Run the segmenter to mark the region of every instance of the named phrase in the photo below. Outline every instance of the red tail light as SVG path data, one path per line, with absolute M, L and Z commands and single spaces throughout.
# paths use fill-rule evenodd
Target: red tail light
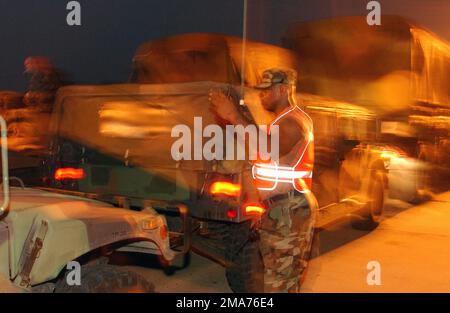
M 241 186 L 238 184 L 234 184 L 229 182 L 221 181 L 216 181 L 211 185 L 210 189 L 210 193 L 213 195 L 220 195 L 234 196 L 238 197 L 240 194 L 241 190 Z
M 231 208 L 227 211 L 227 215 L 229 219 L 234 220 L 232 219 L 236 218 L 237 214 L 237 211 Z
M 251 203 L 253 204 L 248 204 L 244 206 L 244 210 L 246 215 L 260 215 L 264 214 L 265 210 L 265 208 L 263 204 L 259 203 Z
M 68 168 L 60 168 L 55 171 L 54 177 L 56 180 L 71 179 L 82 179 L 84 176 L 84 170 L 82 169 Z

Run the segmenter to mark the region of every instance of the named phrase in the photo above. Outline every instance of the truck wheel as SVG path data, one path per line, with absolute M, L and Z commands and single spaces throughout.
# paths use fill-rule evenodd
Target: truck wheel
M 252 238 L 249 222 L 237 224 L 230 224 L 226 242 L 228 243 L 227 258 L 231 261 L 232 265 L 226 269 L 226 276 L 229 286 L 234 293 L 260 293 L 264 291 L 264 277 L 263 273 L 264 269 L 262 257 L 259 251 L 259 243 L 257 238 Z
M 128 269 L 124 269 L 118 266 L 106 264 L 101 264 L 97 265 L 87 265 L 81 267 L 81 286 L 69 286 L 66 281 L 67 273 L 56 283 L 54 292 L 59 293 L 124 293 L 128 292 L 139 293 L 149 293 L 154 292 L 154 286 L 142 276 Z
M 382 173 L 376 173 L 372 179 L 371 185 L 369 189 L 369 200 L 363 213 L 358 217 L 353 217 L 351 221 L 352 226 L 354 229 L 368 231 L 375 229 L 379 224 L 381 220 L 383 212 L 384 204 L 384 178 Z

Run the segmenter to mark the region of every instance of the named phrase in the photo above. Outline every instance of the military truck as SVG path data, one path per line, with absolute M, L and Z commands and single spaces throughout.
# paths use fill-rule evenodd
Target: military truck
M 10 187 L 9 179 L 22 180 L 8 175 L 7 130 L 5 120 L 0 116 L 2 171 L 0 222 L 0 291 L 12 292 L 150 292 L 154 290 L 152 283 L 134 271 L 108 264 L 108 258 L 114 251 L 128 251 L 159 255 L 165 262 L 170 263 L 178 252 L 170 250 L 166 219 L 149 207 L 141 212 L 120 209 L 110 204 L 79 196 L 62 194 L 49 189 L 45 190 L 37 188 L 17 187 Z M 67 278 L 69 263 L 74 261 L 81 265 L 79 285 L 69 284 Z
M 215 116 L 209 111 L 208 94 L 211 88 L 231 89 L 245 97 L 245 112 L 259 125 L 266 125 L 274 118 L 261 107 L 258 92 L 251 87 L 256 85 L 264 69 L 271 67 L 297 68 L 296 55 L 291 51 L 264 43 L 247 42 L 246 57 L 242 60 L 242 40 L 231 36 L 204 34 L 184 34 L 144 44 L 139 48 L 133 61 L 134 67 L 131 83 L 113 85 L 69 86 L 59 89 L 50 124 L 51 144 L 49 157 L 45 164 L 46 182 L 50 187 L 75 192 L 122 207 L 137 210 L 150 206 L 167 217 L 171 247 L 176 250 L 182 242 L 188 242 L 190 249 L 224 265 L 230 288 L 238 292 L 261 291 L 262 263 L 258 250 L 257 222 L 265 210 L 258 201 L 248 164 L 242 161 L 198 160 L 175 161 L 171 154 L 171 148 L 177 138 L 172 136 L 172 127 L 183 124 L 194 130 L 194 117 L 202 117 L 203 125 L 218 123 Z M 387 164 L 403 157 L 378 140 L 379 128 L 376 114 L 369 109 L 347 102 L 305 93 L 298 93 L 298 101 L 312 117 L 315 123 L 316 160 L 313 183 L 313 193 L 309 193 L 309 203 L 319 215 L 317 229 L 350 214 L 356 228 L 373 229 L 381 221 L 387 180 Z M 187 222 L 181 222 L 179 205 L 185 205 Z M 261 210 L 252 210 L 256 203 Z M 244 76 L 243 86 L 238 86 Z
M 284 34 L 282 40 L 284 47 L 294 52 L 302 74 L 299 78 L 299 91 L 316 94 L 363 106 L 375 113 L 379 122 L 379 140 L 401 150 L 403 154 L 420 161 L 415 163 L 405 164 L 409 169 L 407 178 L 395 168 L 400 164 L 391 164 L 389 183 L 396 182 L 398 186 L 391 186 L 390 193 L 407 201 L 417 201 L 417 196 L 412 185 L 403 190 L 398 185 L 415 183 L 417 191 L 428 189 L 435 191 L 444 191 L 450 189 L 450 122 L 450 43 L 428 30 L 407 19 L 397 16 L 384 15 L 381 26 L 369 26 L 363 16 L 344 17 L 292 24 Z

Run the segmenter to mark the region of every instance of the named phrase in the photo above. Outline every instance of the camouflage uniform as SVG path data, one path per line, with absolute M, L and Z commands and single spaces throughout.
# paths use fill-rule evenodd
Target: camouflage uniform
M 291 192 L 287 198 L 274 202 L 269 202 L 270 209 L 267 215 L 263 217 L 259 231 L 260 237 L 260 251 L 263 259 L 264 267 L 264 292 L 299 292 L 301 279 L 308 261 L 313 239 L 315 219 L 315 212 L 308 203 L 303 195 L 294 195 Z

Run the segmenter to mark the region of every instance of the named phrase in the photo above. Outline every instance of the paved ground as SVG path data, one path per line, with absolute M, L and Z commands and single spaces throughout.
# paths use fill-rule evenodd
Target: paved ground
M 434 200 L 419 206 L 411 207 L 391 201 L 386 211 L 386 218 L 376 230 L 369 233 L 353 230 L 346 224 L 338 225 L 321 233 L 320 240 L 322 250 L 320 256 L 311 261 L 310 268 L 304 286 L 304 292 L 450 292 L 450 192 L 440 195 Z M 369 286 L 366 282 L 366 277 L 369 272 L 366 268 L 368 262 L 374 260 L 380 263 L 381 269 L 381 286 Z
M 447 192 L 424 204 L 415 207 L 398 202 L 387 201 L 386 218 L 376 230 L 371 232 L 358 231 L 351 228 L 348 221 L 343 221 L 320 233 L 320 255 L 311 261 L 307 277 L 303 287 L 303 292 L 450 292 L 450 192 Z M 155 283 L 156 291 L 163 292 L 230 292 L 226 282 L 223 268 L 200 256 L 193 255 L 190 267 L 179 271 L 170 276 L 165 275 L 160 269 L 139 267 L 135 268 Z M 368 261 L 378 261 L 381 267 L 381 286 L 369 286 L 365 281 L 369 272 L 366 268 Z

